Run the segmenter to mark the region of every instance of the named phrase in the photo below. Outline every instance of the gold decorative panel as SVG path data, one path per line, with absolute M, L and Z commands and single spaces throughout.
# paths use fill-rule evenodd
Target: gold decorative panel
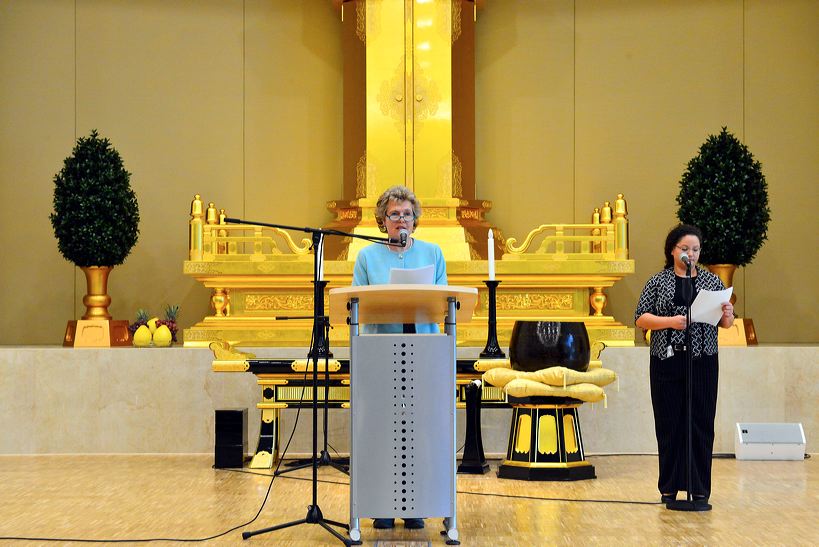
M 553 454 L 557 453 L 558 447 L 558 438 L 555 417 L 551 415 L 541 415 L 538 421 L 538 445 L 537 449 L 540 454 Z
M 574 308 L 574 299 L 572 294 L 512 293 L 514 294 L 498 294 L 496 301 L 498 310 L 516 310 L 523 311 L 530 310 L 569 311 Z
M 564 440 L 565 444 L 565 451 L 570 454 L 577 453 L 579 448 L 577 443 L 574 417 L 570 414 L 564 414 L 563 417 Z
M 308 309 L 312 307 L 313 303 L 313 296 L 285 295 L 246 294 L 244 301 L 244 309 L 247 311 L 259 311 L 282 310 L 288 311 Z
M 519 453 L 529 453 L 531 446 L 531 434 L 532 420 L 530 415 L 526 414 L 520 414 L 518 419 L 515 436 L 515 446 L 514 450 Z

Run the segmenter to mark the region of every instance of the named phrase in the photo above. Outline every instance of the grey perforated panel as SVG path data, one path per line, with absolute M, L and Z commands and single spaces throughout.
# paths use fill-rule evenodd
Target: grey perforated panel
M 368 517 L 430 517 L 454 515 L 455 466 L 454 339 L 445 335 L 411 335 L 363 335 L 353 338 L 351 345 L 351 401 L 352 407 L 351 518 Z

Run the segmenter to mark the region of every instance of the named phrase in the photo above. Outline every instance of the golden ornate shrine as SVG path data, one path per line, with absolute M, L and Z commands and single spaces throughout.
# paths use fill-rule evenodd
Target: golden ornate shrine
M 373 213 L 377 197 L 388 187 L 402 182 L 415 191 L 423 206 L 422 223 L 414 236 L 442 246 L 450 284 L 479 288 L 479 302 L 471 323 L 458 326 L 458 345 L 483 347 L 487 339 L 487 230 L 493 228 L 496 262 L 498 338 L 502 346 L 507 345 L 515 319 L 583 320 L 593 341 L 601 340 L 610 345 L 633 345 L 634 331 L 604 314 L 607 288 L 634 270 L 634 261 L 628 258 L 627 204 L 620 193 L 613 209 L 608 202 L 594 211 L 588 224 L 545 224 L 532 230 L 520 244 L 483 219 L 492 204 L 475 197 L 474 80 L 474 51 L 475 3 L 470 0 L 352 0 L 340 3 L 344 56 L 344 165 L 342 198 L 327 204 L 336 217 L 326 228 L 379 236 Z M 211 302 L 214 313 L 184 332 L 185 346 L 206 346 L 215 339 L 246 345 L 309 346 L 311 327 L 308 321 L 276 321 L 275 316 L 308 316 L 312 314 L 312 253 L 309 240 L 294 241 L 287 232 L 270 228 L 226 224 L 212 202 L 206 210 L 198 194 L 192 204 L 190 226 L 190 255 L 183 270 L 212 290 Z M 366 243 L 359 239 L 328 237 L 325 244 L 325 276 L 329 288 L 350 285 L 355 256 Z M 331 344 L 347 344 L 347 329 L 332 329 Z

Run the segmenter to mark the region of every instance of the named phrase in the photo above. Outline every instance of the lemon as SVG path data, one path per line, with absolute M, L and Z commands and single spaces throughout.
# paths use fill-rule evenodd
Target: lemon
M 157 325 L 158 317 L 153 317 L 147 321 L 147 325 L 153 335 L 157 329 Z
M 151 332 L 147 326 L 141 325 L 135 332 L 133 336 L 133 345 L 139 347 L 148 347 L 151 343 L 152 337 Z
M 169 328 L 165 325 L 162 325 L 157 328 L 153 335 L 153 341 L 155 346 L 162 347 L 167 347 L 171 345 L 172 341 L 172 334 Z

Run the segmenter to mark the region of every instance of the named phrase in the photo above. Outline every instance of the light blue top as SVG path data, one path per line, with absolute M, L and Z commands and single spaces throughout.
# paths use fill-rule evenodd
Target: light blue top
M 376 244 L 369 245 L 360 251 L 356 259 L 353 276 L 352 286 L 389 284 L 391 268 L 406 269 L 411 269 L 434 265 L 434 285 L 447 285 L 446 264 L 440 247 L 436 244 L 417 240 L 413 238 L 412 246 L 407 250 L 396 252 L 389 249 L 386 245 Z M 400 333 L 404 330 L 401 324 L 380 324 L 378 325 L 364 325 L 362 329 L 363 333 Z M 439 328 L 437 324 L 416 324 L 416 333 L 440 333 Z

